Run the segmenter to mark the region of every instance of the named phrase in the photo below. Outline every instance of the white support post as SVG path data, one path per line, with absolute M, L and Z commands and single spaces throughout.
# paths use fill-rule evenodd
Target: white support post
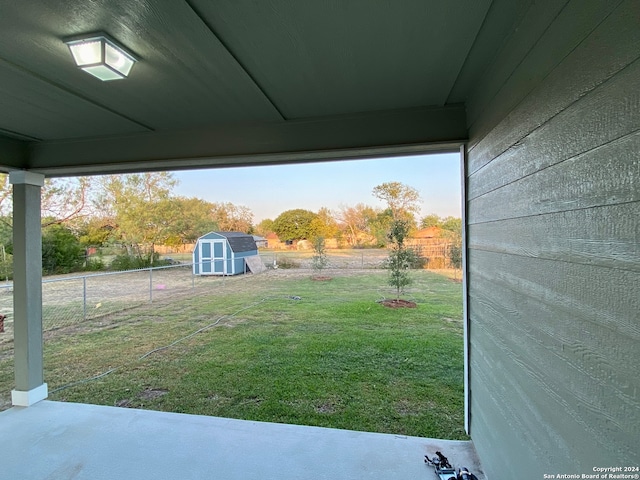
M 12 392 L 12 402 L 14 406 L 30 406 L 48 397 L 47 385 L 44 381 L 43 364 L 42 305 L 42 253 L 41 230 L 41 189 L 44 184 L 44 175 L 23 171 L 10 172 L 9 180 L 13 187 L 13 233 L 14 255 L 14 323 L 15 388 Z
M 468 231 L 467 224 L 468 220 L 467 199 L 467 156 L 466 145 L 462 145 L 460 149 L 461 179 L 462 245 L 462 265 L 463 307 L 463 332 L 464 364 L 464 425 L 466 433 L 470 435 L 471 412 L 470 369 L 470 320 L 468 304 L 469 297 L 468 286 Z

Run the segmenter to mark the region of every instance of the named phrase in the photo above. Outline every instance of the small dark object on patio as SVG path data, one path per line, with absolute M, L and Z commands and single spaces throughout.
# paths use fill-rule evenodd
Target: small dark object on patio
M 6 315 L 2 314 L 0 314 L 0 333 L 4 333 L 5 331 L 4 325 L 4 321 L 6 317 Z
M 426 464 L 434 466 L 435 472 L 440 480 L 478 480 L 476 476 L 473 474 L 465 467 L 458 469 L 458 474 L 456 471 L 451 465 L 446 457 L 441 452 L 437 451 L 436 456 L 431 459 L 426 455 L 424 460 Z

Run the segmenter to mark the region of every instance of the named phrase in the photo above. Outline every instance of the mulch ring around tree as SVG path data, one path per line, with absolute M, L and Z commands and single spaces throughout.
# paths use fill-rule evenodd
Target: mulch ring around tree
M 417 306 L 416 302 L 406 300 L 398 299 L 386 299 L 378 302 L 386 307 L 391 308 L 416 308 Z
M 325 276 L 319 275 L 317 276 L 313 276 L 310 278 L 314 281 L 328 281 L 332 280 L 332 277 L 328 276 Z

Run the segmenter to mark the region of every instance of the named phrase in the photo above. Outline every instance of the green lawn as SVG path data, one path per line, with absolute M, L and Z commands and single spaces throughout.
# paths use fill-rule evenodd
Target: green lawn
M 386 272 L 329 272 L 336 276 L 330 281 L 313 281 L 309 272 L 271 271 L 261 275 L 229 278 L 223 285 L 218 281 L 205 282 L 198 295 L 133 309 L 69 329 L 56 331 L 45 341 L 45 379 L 50 386 L 50 399 L 239 418 L 452 439 L 466 439 L 463 427 L 463 353 L 460 284 L 426 271 L 413 272 L 414 283 L 404 297 L 418 303 L 415 309 L 387 309 L 375 301 L 394 295 L 386 283 Z M 0 359 L 0 387 L 4 393 L 11 389 L 11 359 Z M 140 358 L 154 349 L 170 344 L 200 329 L 204 330 L 167 348 Z M 83 381 L 114 369 L 112 373 L 90 381 Z

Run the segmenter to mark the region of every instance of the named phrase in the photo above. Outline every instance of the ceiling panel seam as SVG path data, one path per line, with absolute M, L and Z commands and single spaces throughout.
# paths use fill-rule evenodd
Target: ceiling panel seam
M 60 84 L 50 80 L 26 68 L 16 64 L 3 58 L 0 58 L 0 62 L 13 69 L 37 79 L 42 82 L 81 100 L 135 124 L 151 132 L 156 130 L 148 125 L 147 125 L 128 116 L 110 108 Z
M 480 34 L 484 28 L 490 13 L 494 7 L 495 3 L 493 0 L 486 10 L 482 21 L 466 54 L 464 61 L 461 63 L 457 73 L 455 81 L 451 83 L 449 91 L 447 94 L 445 104 L 449 103 L 451 95 L 457 84 L 460 78 L 460 75 L 468 61 L 472 51 L 477 41 Z
M 264 96 L 280 116 L 282 120 L 286 121 L 289 120 L 284 114 L 270 95 L 235 53 L 207 20 L 203 14 L 194 6 L 190 0 L 185 0 L 185 2 L 192 10 L 200 20 L 218 40 L 222 46 L 229 54 Z
M 40 138 L 31 136 L 0 127 L 0 134 L 3 135 L 8 136 L 15 139 L 25 141 L 41 141 L 44 139 Z

